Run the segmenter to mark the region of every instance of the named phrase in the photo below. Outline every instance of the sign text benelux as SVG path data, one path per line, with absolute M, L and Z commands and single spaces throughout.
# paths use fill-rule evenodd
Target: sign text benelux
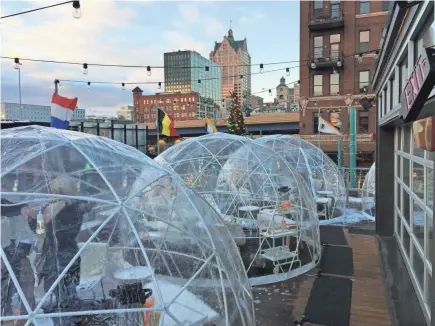
M 401 99 L 401 113 L 403 118 L 406 122 L 415 120 L 424 106 L 427 99 L 435 84 L 435 78 L 433 68 L 433 64 L 435 52 L 433 48 L 426 48 L 420 56 L 404 88 Z

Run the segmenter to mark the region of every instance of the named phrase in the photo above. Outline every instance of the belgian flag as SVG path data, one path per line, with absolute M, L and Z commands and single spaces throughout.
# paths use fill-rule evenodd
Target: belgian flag
M 166 114 L 163 110 L 159 109 L 158 108 L 158 113 L 157 126 L 159 134 L 166 135 L 164 136 L 172 137 L 179 136 L 179 135 L 176 130 L 174 125 L 174 121 L 170 115 Z

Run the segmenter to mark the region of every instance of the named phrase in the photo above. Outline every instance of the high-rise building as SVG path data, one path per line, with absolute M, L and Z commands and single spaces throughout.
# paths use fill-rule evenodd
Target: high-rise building
M 235 92 L 239 99 L 239 103 L 242 107 L 249 106 L 251 98 L 251 58 L 248 52 L 247 43 L 247 39 L 241 40 L 235 40 L 234 38 L 232 29 L 230 29 L 221 43 L 215 42 L 214 50 L 210 54 L 210 59 L 221 66 L 222 72 L 222 95 L 223 99 L 230 97 L 231 93 Z M 222 101 L 227 104 L 229 101 Z
M 330 141 L 334 137 L 318 134 L 319 115 L 339 127 L 344 135 L 343 140 L 343 160 L 344 166 L 348 166 L 350 157 L 349 142 L 350 123 L 348 109 L 344 99 L 353 99 L 353 105 L 356 109 L 358 164 L 367 166 L 371 165 L 374 159 L 375 144 L 371 136 L 376 133 L 375 118 L 375 110 L 364 110 L 358 103 L 363 97 L 373 97 L 371 86 L 371 78 L 374 67 L 376 50 L 380 45 L 381 35 L 387 17 L 389 1 L 340 1 L 300 1 L 300 58 L 308 62 L 300 66 L 300 94 L 301 100 L 307 98 L 306 106 L 300 109 L 300 134 L 307 139 L 311 139 L 332 157 L 337 155 L 337 141 Z
M 205 58 L 195 51 L 177 51 L 164 54 L 165 93 L 179 92 L 183 93 L 194 92 L 199 95 L 197 106 L 196 119 L 202 119 L 206 116 L 213 118 L 218 118 L 222 99 L 221 92 L 221 74 L 220 67 L 215 63 L 210 60 Z
M 12 121 L 19 121 L 28 120 L 34 122 L 51 122 L 51 106 L 28 104 L 21 104 L 17 103 L 1 102 L 0 116 L 1 120 Z M 85 110 L 76 108 L 73 113 L 71 121 L 85 121 Z

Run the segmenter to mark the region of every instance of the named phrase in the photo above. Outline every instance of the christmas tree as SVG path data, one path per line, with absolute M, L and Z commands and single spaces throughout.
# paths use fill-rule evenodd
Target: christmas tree
M 247 134 L 247 130 L 246 129 L 243 114 L 240 105 L 239 106 L 238 96 L 237 96 L 234 91 L 231 95 L 232 100 L 231 103 L 229 115 L 228 120 L 228 133 L 238 135 L 242 136 Z

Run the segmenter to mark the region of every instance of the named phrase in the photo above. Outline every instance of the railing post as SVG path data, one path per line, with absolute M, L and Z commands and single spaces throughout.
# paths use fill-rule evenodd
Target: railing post
M 138 140 L 139 139 L 138 134 L 138 126 L 136 123 L 135 128 L 135 137 L 136 149 L 140 148 L 139 147 Z

